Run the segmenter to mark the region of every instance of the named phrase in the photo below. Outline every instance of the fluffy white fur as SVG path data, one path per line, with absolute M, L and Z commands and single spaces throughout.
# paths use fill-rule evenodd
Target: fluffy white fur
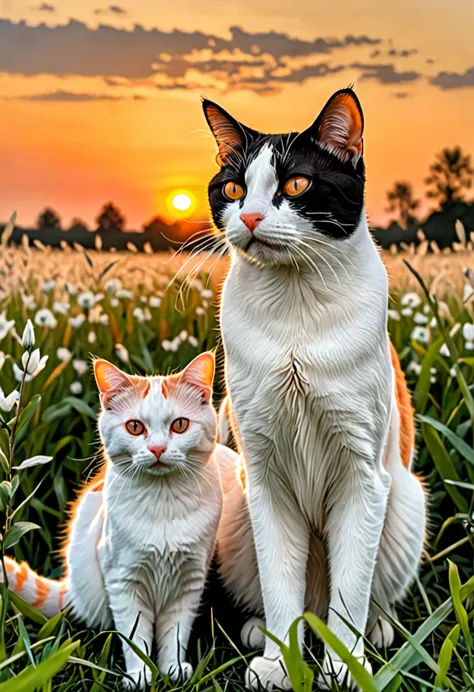
M 234 427 L 248 470 L 248 496 L 235 480 L 222 516 L 218 547 L 225 581 L 238 600 L 257 613 L 264 609 L 267 630 L 286 641 L 289 626 L 307 607 L 326 617 L 330 628 L 363 661 L 363 643 L 341 619 L 347 619 L 360 633 L 373 629 L 376 644 L 393 637 L 391 626 L 378 620 L 380 612 L 370 601 L 371 594 L 383 611 L 402 598 L 420 563 L 425 528 L 424 495 L 418 480 L 403 467 L 400 460 L 398 418 L 387 330 L 387 274 L 370 236 L 364 213 L 356 231 L 342 242 L 318 234 L 284 201 L 279 209 L 271 203 L 278 186 L 269 148 L 265 148 L 246 170 L 247 194 L 241 209 L 238 202 L 229 203 L 225 212 L 226 234 L 231 246 L 232 266 L 224 284 L 221 308 L 221 322 L 226 358 L 226 382 L 231 399 Z M 263 656 L 252 659 L 247 677 L 247 687 L 257 688 L 257 678 L 266 688 L 290 687 L 277 645 L 267 637 Z M 329 648 L 322 665 L 327 674 L 319 682 L 329 687 L 331 670 L 341 683 L 348 671 Z M 239 214 L 258 211 L 263 217 L 247 250 L 250 234 Z M 242 634 L 255 643 L 255 625 Z
M 129 637 L 139 619 L 132 639 L 145 651 L 151 653 L 154 627 L 158 649 L 158 665 L 162 674 L 186 680 L 192 675 L 191 665 L 185 659 L 190 632 L 199 604 L 215 542 L 222 503 L 219 458 L 225 462 L 236 455 L 216 444 L 216 416 L 210 398 L 214 368 L 211 354 L 201 354 L 181 373 L 172 377 L 131 378 L 103 360 L 95 364 L 103 408 L 98 422 L 106 459 L 105 481 L 92 485 L 81 498 L 70 526 L 66 554 L 68 576 L 61 582 L 43 579 L 25 565 L 9 561 L 10 587 L 50 616 L 69 603 L 75 616 L 91 627 L 114 627 Z M 128 678 L 123 678 L 126 685 L 144 684 L 145 669 L 141 660 L 128 645 L 123 645 Z M 125 423 L 130 420 L 143 421 L 147 434 L 133 436 L 126 431 Z M 176 418 L 190 419 L 189 428 L 182 434 L 170 432 L 170 426 Z M 38 604 L 38 583 L 49 595 Z M 149 448 L 166 446 L 158 460 Z M 17 579 L 21 569 L 27 580 Z

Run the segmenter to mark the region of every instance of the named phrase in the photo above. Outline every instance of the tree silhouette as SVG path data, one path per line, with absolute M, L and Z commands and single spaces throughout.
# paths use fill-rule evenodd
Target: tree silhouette
M 444 210 L 452 204 L 458 201 L 462 201 L 467 190 L 471 187 L 474 176 L 474 170 L 471 164 L 471 156 L 468 154 L 464 154 L 461 148 L 458 146 L 451 149 L 445 148 L 435 156 L 435 161 L 430 167 L 430 175 L 425 179 L 425 183 L 432 187 L 426 191 L 426 196 L 431 199 L 437 200 L 440 209 Z
M 97 231 L 101 232 L 111 230 L 113 229 L 123 231 L 125 224 L 125 219 L 120 210 L 120 209 L 111 202 L 109 202 L 102 207 L 96 219 L 97 227 Z
M 45 208 L 39 215 L 37 219 L 36 226 L 39 230 L 42 230 L 54 228 L 59 229 L 61 226 L 61 221 L 59 215 L 51 208 Z
M 74 217 L 71 222 L 69 229 L 69 231 L 87 231 L 89 230 L 87 224 L 81 219 L 77 217 Z
M 395 181 L 392 190 L 387 191 L 387 197 L 389 204 L 387 211 L 397 213 L 397 217 L 401 226 L 405 229 L 417 220 L 413 212 L 420 206 L 420 200 L 414 198 L 413 188 L 410 183 L 402 181 Z

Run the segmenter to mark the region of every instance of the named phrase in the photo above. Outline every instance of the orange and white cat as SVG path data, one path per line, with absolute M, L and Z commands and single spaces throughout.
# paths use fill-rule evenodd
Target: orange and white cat
M 226 381 L 231 403 L 233 427 L 246 466 L 247 486 L 245 495 L 235 478 L 226 485 L 235 505 L 226 501 L 218 540 L 223 574 L 232 592 L 251 609 L 264 611 L 267 630 L 286 642 L 290 624 L 308 608 L 327 618 L 328 626 L 365 663 L 363 639 L 355 634 L 369 632 L 375 643 L 390 642 L 394 629 L 382 616 L 404 595 L 420 564 L 425 530 L 425 498 L 421 484 L 411 471 L 414 449 L 412 410 L 399 364 L 387 333 L 388 280 L 386 272 L 369 232 L 364 205 L 363 115 L 359 100 L 351 88 L 335 92 L 307 130 L 278 135 L 262 134 L 242 124 L 214 102 L 203 101 L 205 116 L 217 142 L 221 167 L 209 184 L 209 199 L 215 224 L 228 241 L 232 263 L 222 293 L 221 324 L 225 354 Z M 266 637 L 264 653 L 251 661 L 247 676 L 247 687 L 290 687 L 278 645 Z M 330 687 L 332 672 L 341 684 L 347 676 L 347 667 L 330 648 L 326 648 L 320 685 Z
M 6 559 L 9 586 L 18 595 L 49 617 L 69 605 L 74 616 L 89 626 L 106 628 L 113 625 L 128 637 L 136 626 L 134 641 L 144 650 L 151 654 L 154 629 L 158 648 L 159 670 L 175 679 L 188 680 L 193 669 L 185 659 L 190 632 L 200 600 L 214 546 L 223 501 L 218 463 L 230 455 L 230 463 L 236 454 L 216 444 L 216 416 L 211 399 L 215 357 L 205 352 L 192 361 L 181 373 L 166 377 L 147 377 L 129 376 L 105 360 L 95 360 L 94 367 L 102 408 L 99 419 L 99 429 L 106 460 L 103 468 L 83 490 L 74 507 L 65 548 L 66 576 L 58 582 L 36 574 L 27 564 Z M 124 643 L 126 670 L 125 686 L 145 685 L 143 663 L 130 647 Z

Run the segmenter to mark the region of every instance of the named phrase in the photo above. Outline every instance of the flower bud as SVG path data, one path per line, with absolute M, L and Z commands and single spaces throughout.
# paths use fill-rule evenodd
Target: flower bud
M 35 343 L 35 337 L 34 328 L 32 323 L 29 318 L 24 329 L 22 337 L 22 347 L 27 350 L 31 350 Z

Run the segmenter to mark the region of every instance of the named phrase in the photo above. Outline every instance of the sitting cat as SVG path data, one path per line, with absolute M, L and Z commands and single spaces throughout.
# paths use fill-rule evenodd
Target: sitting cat
M 221 525 L 223 570 L 233 591 L 252 608 L 264 609 L 268 632 L 287 642 L 289 626 L 307 607 L 327 617 L 329 627 L 368 668 L 361 634 L 372 631 L 373 641 L 390 640 L 394 632 L 384 616 L 405 593 L 420 564 L 425 530 L 425 499 L 422 486 L 411 470 L 414 453 L 414 427 L 410 401 L 398 360 L 387 333 L 388 281 L 386 271 L 370 235 L 364 205 L 363 113 L 353 89 L 341 89 L 330 98 L 313 124 L 303 131 L 269 136 L 245 126 L 214 102 L 203 101 L 205 116 L 218 145 L 220 169 L 209 183 L 209 199 L 214 223 L 227 240 L 232 262 L 223 287 L 220 318 L 225 354 L 226 379 L 234 431 L 247 472 L 246 495 L 235 485 L 235 510 L 226 505 Z M 266 637 L 264 653 L 251 661 L 247 675 L 247 687 L 290 687 L 278 645 Z M 347 678 L 347 666 L 327 646 L 320 683 L 329 688 L 333 671 L 340 684 Z M 302 627 L 298 639 L 303 646 Z
M 234 453 L 216 444 L 216 416 L 211 400 L 215 356 L 203 352 L 180 373 L 166 377 L 129 376 L 103 359 L 93 363 L 102 406 L 98 423 L 106 461 L 100 472 L 87 484 L 74 504 L 65 547 L 66 576 L 58 582 L 36 574 L 28 565 L 5 558 L 10 589 L 50 618 L 69 604 L 73 615 L 90 627 L 114 627 L 129 637 L 136 623 L 133 640 L 145 651 L 151 652 L 154 627 L 158 649 L 158 664 L 163 675 L 169 673 L 173 680 L 190 678 L 193 669 L 185 659 L 189 636 L 200 601 L 214 547 L 223 502 L 218 461 Z M 141 660 L 128 645 L 123 645 L 127 672 L 124 685 L 144 684 L 145 671 Z

